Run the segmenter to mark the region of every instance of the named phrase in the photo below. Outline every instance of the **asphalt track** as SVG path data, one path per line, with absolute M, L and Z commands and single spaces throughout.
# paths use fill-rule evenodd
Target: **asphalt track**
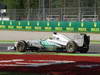
M 8 50 L 8 47 L 10 47 L 14 46 L 14 43 L 0 43 L 0 52 L 16 52 L 13 50 Z M 100 54 L 100 44 L 90 44 L 90 47 L 88 53 L 90 54 L 94 53 L 92 54 Z

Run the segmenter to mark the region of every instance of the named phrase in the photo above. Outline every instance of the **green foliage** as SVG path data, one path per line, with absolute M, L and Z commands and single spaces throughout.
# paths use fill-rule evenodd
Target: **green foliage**
M 3 0 L 4 4 L 7 5 L 7 8 L 10 9 L 16 8 L 16 0 Z
M 2 3 L 8 6 L 6 7 L 9 9 L 23 9 L 34 8 L 38 8 L 39 6 L 39 1 L 41 0 L 0 0 L 0 3 Z M 52 0 L 52 6 L 51 7 L 55 8 L 59 8 L 63 7 L 64 4 L 62 3 L 65 1 L 61 0 Z M 46 1 L 49 2 L 49 1 L 50 0 Z
M 39 0 L 32 0 L 31 4 L 31 8 L 38 8 L 39 6 Z
M 7 8 L 10 9 L 23 9 L 34 8 L 38 8 L 39 6 L 39 1 L 40 1 L 42 6 L 43 3 L 42 2 L 43 0 L 4 0 L 0 0 L 0 3 L 7 5 Z M 76 5 L 76 1 L 78 4 L 78 0 L 44 0 L 45 1 L 47 4 L 44 5 L 47 6 L 49 7 L 48 4 L 49 6 L 49 3 L 46 2 L 52 2 L 50 3 L 51 6 L 50 7 L 55 8 L 60 8 L 64 7 L 65 4 L 66 8 L 68 6 L 72 7 L 73 6 L 79 6 L 77 5 Z M 91 1 L 85 0 L 81 0 L 79 1 L 83 3 L 80 5 L 83 5 L 88 6 L 86 5 L 90 6 L 94 6 L 93 2 L 94 4 L 95 2 L 95 0 L 89 0 Z M 100 0 L 96 0 L 97 7 L 98 6 L 100 6 Z M 74 3 L 71 5 L 69 4 Z M 74 4 L 75 5 L 73 5 L 73 4 Z
M 65 1 L 61 0 L 54 0 L 52 3 L 52 7 L 55 8 L 59 8 L 63 7 L 64 3 L 63 2 Z
M 39 0 L 0 0 L 0 3 L 2 3 L 8 6 L 6 7 L 9 9 L 21 9 L 34 8 L 38 8 L 39 3 L 38 5 L 39 1 Z
M 26 1 L 27 0 L 16 0 L 16 9 L 24 9 L 25 8 L 24 5 Z

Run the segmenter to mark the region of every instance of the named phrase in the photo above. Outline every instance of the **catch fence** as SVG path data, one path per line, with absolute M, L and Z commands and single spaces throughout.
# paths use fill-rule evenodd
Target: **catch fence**
M 96 7 L 80 7 L 82 8 L 78 7 L 68 7 L 64 8 L 47 8 L 31 9 L 6 9 L 8 10 L 2 9 L 1 14 L 0 12 L 0 20 L 5 20 L 3 19 L 12 20 L 37 20 L 42 21 L 40 20 L 53 21 L 99 21 L 100 19 L 100 7 L 94 8 Z M 6 11 L 4 12 L 2 12 L 2 11 Z

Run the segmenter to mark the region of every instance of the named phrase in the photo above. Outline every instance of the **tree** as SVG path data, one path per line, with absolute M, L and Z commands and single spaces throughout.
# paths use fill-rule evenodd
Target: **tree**
M 10 9 L 27 9 L 28 7 L 33 8 L 38 8 L 39 3 L 38 5 L 39 1 L 40 0 L 0 0 L 0 3 L 7 5 L 7 8 Z
M 12 9 L 16 8 L 16 0 L 3 0 L 3 2 L 6 6 L 7 4 L 7 9 Z
M 52 7 L 55 8 L 62 8 L 64 4 L 64 2 L 63 4 L 64 0 L 52 0 Z

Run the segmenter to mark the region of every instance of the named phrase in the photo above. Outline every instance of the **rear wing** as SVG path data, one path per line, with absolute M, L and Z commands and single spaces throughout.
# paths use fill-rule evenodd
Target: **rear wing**
M 79 35 L 75 35 L 74 38 L 75 43 L 80 47 L 85 46 L 83 45 L 88 45 L 89 47 L 90 41 L 90 36 L 89 36 L 86 34 L 77 34 Z

